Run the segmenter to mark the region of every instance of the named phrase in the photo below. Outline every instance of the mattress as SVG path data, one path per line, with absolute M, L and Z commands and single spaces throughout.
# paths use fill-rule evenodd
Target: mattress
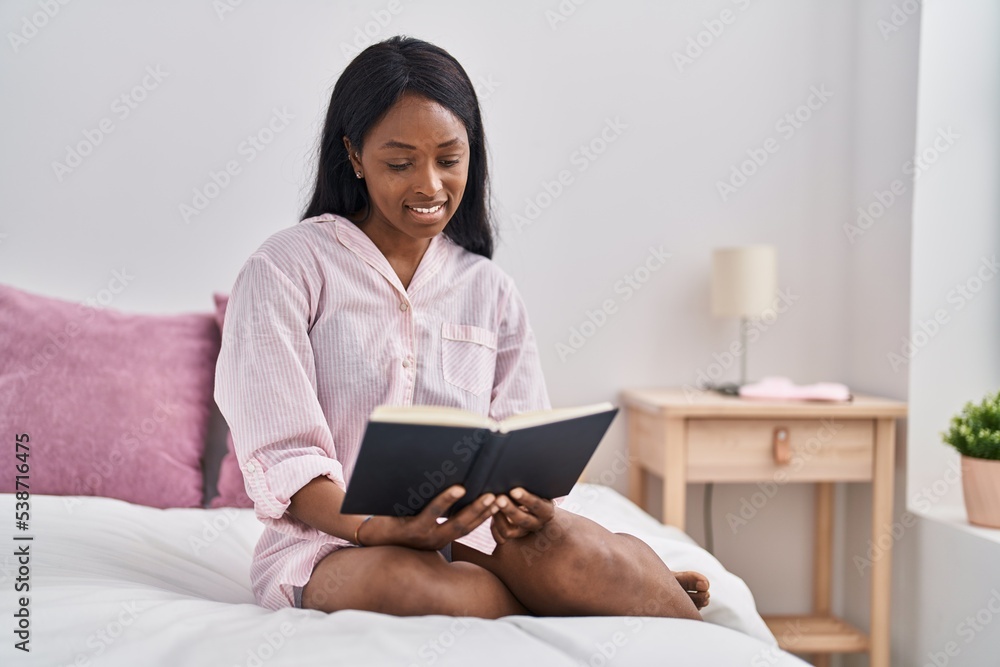
M 712 603 L 702 612 L 706 622 L 648 617 L 549 617 L 511 616 L 495 620 L 434 615 L 404 618 L 371 612 L 347 610 L 331 613 L 290 608 L 272 612 L 255 605 L 249 582 L 250 555 L 263 528 L 250 509 L 157 509 L 101 497 L 32 495 L 29 531 L 16 531 L 11 517 L 0 528 L 4 555 L 0 557 L 0 611 L 8 627 L 21 607 L 19 597 L 27 596 L 29 652 L 18 650 L 13 630 L 5 630 L 0 653 L 1 665 L 148 666 L 272 667 L 322 665 L 479 665 L 603 666 L 608 665 L 806 665 L 801 660 L 779 650 L 756 608 L 747 585 L 679 529 L 664 526 L 611 488 L 578 483 L 563 505 L 616 532 L 628 532 L 645 540 L 673 570 L 701 570 L 711 581 Z M 14 551 L 27 545 L 29 593 L 17 593 L 14 586 L 25 577 Z M 0 493 L 5 516 L 13 517 L 14 496 Z

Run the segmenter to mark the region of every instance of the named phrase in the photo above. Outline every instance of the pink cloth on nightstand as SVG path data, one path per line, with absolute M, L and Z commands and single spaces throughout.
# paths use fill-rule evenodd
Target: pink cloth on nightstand
M 760 382 L 740 386 L 739 393 L 741 398 L 787 400 L 849 401 L 852 397 L 849 389 L 845 384 L 826 382 L 804 385 L 795 385 L 788 377 L 772 376 L 763 378 Z

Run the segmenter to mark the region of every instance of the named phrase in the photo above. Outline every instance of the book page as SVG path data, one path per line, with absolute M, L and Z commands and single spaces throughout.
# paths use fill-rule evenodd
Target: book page
M 375 407 L 368 421 L 399 423 L 478 428 L 496 430 L 498 425 L 495 421 L 488 417 L 450 406 L 429 406 L 425 405 L 403 406 L 382 406 Z
M 514 430 L 552 423 L 612 410 L 614 407 L 609 401 L 593 405 L 526 412 L 508 418 L 499 424 L 499 432 L 504 433 Z

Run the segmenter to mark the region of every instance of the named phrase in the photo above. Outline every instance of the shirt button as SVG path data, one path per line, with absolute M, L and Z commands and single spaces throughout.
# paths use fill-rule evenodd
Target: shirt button
M 402 362 L 402 366 L 407 369 L 410 365 L 410 361 L 408 359 L 404 359 Z
M 254 472 L 256 468 L 254 463 L 253 461 L 249 461 L 246 465 L 245 467 L 247 472 Z
M 399 305 L 399 309 L 402 311 L 406 311 L 408 308 L 408 304 L 402 301 Z

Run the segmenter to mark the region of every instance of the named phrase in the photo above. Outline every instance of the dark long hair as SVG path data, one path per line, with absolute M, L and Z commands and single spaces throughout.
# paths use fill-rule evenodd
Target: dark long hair
M 365 209 L 371 212 L 367 189 L 363 180 L 356 178 L 342 139 L 346 135 L 354 147 L 361 151 L 366 133 L 405 93 L 415 93 L 434 101 L 453 113 L 465 126 L 470 142 L 470 157 L 467 185 L 460 205 L 442 232 L 468 251 L 492 258 L 494 237 L 489 209 L 489 185 L 485 140 L 478 99 L 470 79 L 456 59 L 439 47 L 411 37 L 395 36 L 368 47 L 352 60 L 340 76 L 333 90 L 322 135 L 315 189 L 302 220 L 329 212 L 346 217 Z

